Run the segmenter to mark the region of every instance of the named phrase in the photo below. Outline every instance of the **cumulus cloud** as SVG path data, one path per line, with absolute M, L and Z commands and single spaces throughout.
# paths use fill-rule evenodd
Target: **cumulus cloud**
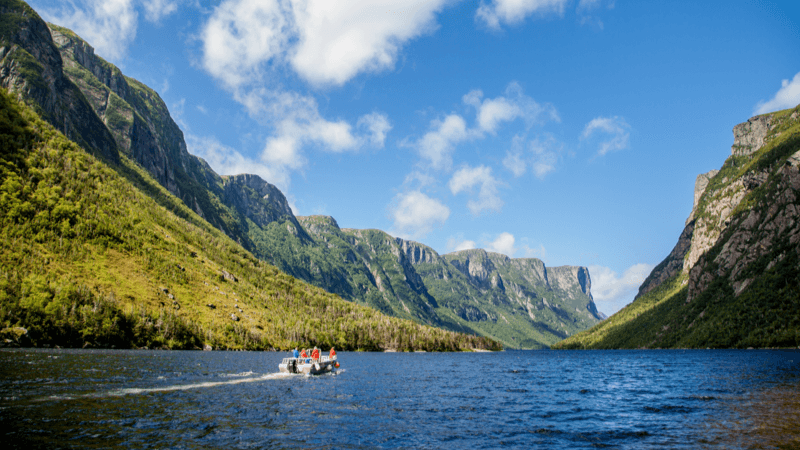
M 781 87 L 772 99 L 759 103 L 756 107 L 756 114 L 763 114 L 789 108 L 793 108 L 800 104 L 800 71 L 790 80 L 786 79 L 782 80 Z
M 550 120 L 558 122 L 560 119 L 554 107 L 549 104 L 541 104 L 525 94 L 517 82 L 512 82 L 507 87 L 503 95 L 495 98 L 485 98 L 482 90 L 472 90 L 462 97 L 463 103 L 475 109 L 475 123 L 473 127 L 469 127 L 461 115 L 452 113 L 441 119 L 434 119 L 430 125 L 430 131 L 409 145 L 415 148 L 425 164 L 435 170 L 450 170 L 452 166 L 452 157 L 457 145 L 465 141 L 484 138 L 488 134 L 495 134 L 502 124 L 516 120 L 523 120 L 529 128 L 533 124 Z
M 540 15 L 552 14 L 563 15 L 564 9 L 569 0 L 493 0 L 487 3 L 482 0 L 481 4 L 476 13 L 476 20 L 483 23 L 490 28 L 495 29 L 499 29 L 502 23 L 513 25 L 521 22 L 527 17 L 533 14 L 542 14 Z
M 421 158 L 429 164 L 434 169 L 449 169 L 452 165 L 452 154 L 457 144 L 473 137 L 474 133 L 467 129 L 466 123 L 462 117 L 456 114 L 450 114 L 442 120 L 435 120 L 431 122 L 431 131 L 427 132 L 416 144 L 417 151 Z
M 618 311 L 632 301 L 638 291 L 640 285 L 653 269 L 654 265 L 639 263 L 630 267 L 621 275 L 606 266 L 588 266 L 592 283 L 592 294 L 599 310 L 610 316 Z
M 537 258 L 545 261 L 546 255 L 546 251 L 545 247 L 541 244 L 537 247 L 532 247 L 525 242 L 521 247 L 521 248 L 525 257 L 532 258 Z M 524 243 L 527 239 L 523 238 Z
M 520 118 L 524 119 L 529 125 L 537 121 L 541 121 L 543 116 L 558 123 L 560 119 L 554 107 L 549 104 L 539 104 L 530 97 L 525 95 L 521 86 L 515 82 L 511 82 L 506 89 L 504 95 L 491 99 L 483 99 L 483 92 L 479 90 L 474 90 L 465 95 L 462 100 L 466 104 L 474 107 L 476 111 L 477 132 L 495 134 L 500 124 Z
M 506 152 L 506 156 L 503 160 L 503 165 L 516 177 L 523 176 L 527 169 L 527 162 L 523 157 L 523 153 L 520 148 L 515 148 Z
M 459 236 L 449 238 L 447 244 L 448 251 L 455 251 L 468 250 L 477 248 L 475 241 L 463 239 L 464 238 Z
M 386 136 L 392 127 L 386 115 L 382 113 L 374 113 L 365 115 L 360 118 L 357 123 L 357 127 L 363 130 L 363 134 L 373 147 L 381 148 L 384 147 Z
M 210 74 L 224 83 L 230 88 L 236 88 L 246 84 L 258 82 L 262 79 L 264 69 L 262 65 L 274 59 L 283 59 L 287 43 L 291 36 L 292 27 L 288 5 L 277 1 L 245 0 L 227 0 L 218 5 L 202 30 L 203 56 L 203 66 Z
M 234 96 L 248 111 L 251 116 L 267 123 L 275 130 L 267 140 L 261 157 L 268 164 L 291 169 L 298 169 L 304 166 L 307 160 L 302 149 L 311 146 L 323 151 L 337 153 L 358 150 L 367 146 L 383 148 L 387 134 L 392 127 L 386 114 L 373 112 L 360 117 L 354 127 L 345 120 L 328 120 L 320 114 L 316 99 L 288 91 L 276 91 L 261 88 L 243 92 L 236 92 Z
M 498 194 L 498 188 L 500 183 L 492 174 L 491 168 L 482 165 L 477 167 L 473 167 L 465 166 L 455 172 L 448 184 L 452 194 L 456 195 L 461 192 L 474 192 L 476 186 L 479 187 L 476 195 L 468 201 L 467 206 L 473 215 L 478 215 L 484 211 L 488 210 L 499 211 L 502 207 L 504 203 L 500 198 Z
M 551 135 L 546 134 L 527 142 L 524 136 L 515 136 L 512 143 L 512 147 L 506 154 L 503 163 L 506 168 L 513 173 L 515 177 L 521 177 L 526 171 L 529 166 L 533 173 L 537 178 L 542 179 L 549 173 L 555 170 L 560 154 L 563 150 L 563 145 L 559 142 Z
M 224 0 L 215 10 L 203 32 L 204 49 L 203 62 L 207 70 L 233 87 L 254 77 L 259 78 L 274 67 L 287 67 L 314 86 L 341 85 L 361 73 L 382 71 L 393 67 L 400 49 L 407 41 L 434 30 L 436 14 L 448 4 L 449 0 L 437 0 L 422 2 L 410 0 Z
M 436 28 L 435 15 L 448 4 L 449 0 L 434 0 L 422 2 L 411 0 L 291 0 L 297 39 L 290 56 L 291 64 L 295 71 L 312 84 L 329 84 L 340 85 L 362 72 L 376 72 L 392 68 L 402 44 Z
M 517 250 L 514 246 L 515 242 L 515 237 L 511 233 L 503 232 L 498 235 L 494 240 L 486 243 L 486 250 L 493 252 L 505 254 L 510 257 L 513 257 Z
M 185 136 L 188 151 L 192 154 L 203 158 L 212 168 L 216 173 L 223 175 L 233 175 L 245 173 L 256 174 L 265 180 L 275 185 L 284 192 L 288 192 L 289 180 L 288 174 L 283 168 L 265 164 L 246 157 L 234 149 L 223 144 L 213 137 L 204 137 L 187 134 Z
M 393 221 L 392 234 L 403 238 L 418 239 L 424 237 L 436 227 L 444 224 L 450 215 L 450 209 L 441 202 L 419 191 L 413 191 L 398 194 L 390 207 L 390 216 Z
M 612 117 L 599 117 L 592 120 L 586 125 L 580 139 L 585 140 L 597 136 L 598 144 L 598 155 L 602 156 L 611 151 L 621 150 L 627 148 L 630 132 L 630 127 L 623 118 L 616 116 Z
M 148 21 L 157 22 L 162 18 L 176 11 L 178 6 L 179 0 L 144 0 L 143 5 L 145 12 L 145 16 Z
M 46 20 L 71 29 L 92 45 L 98 54 L 105 58 L 113 60 L 121 58 L 126 52 L 128 47 L 135 38 L 137 29 L 138 14 L 135 8 L 134 0 L 88 0 L 79 4 L 70 0 L 61 3 L 58 8 L 43 8 L 38 10 Z

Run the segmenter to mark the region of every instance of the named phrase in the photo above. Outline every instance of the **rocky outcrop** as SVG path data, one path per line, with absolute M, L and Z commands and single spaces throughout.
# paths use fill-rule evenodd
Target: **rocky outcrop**
M 687 302 L 691 301 L 706 290 L 711 283 L 721 276 L 726 277 L 738 297 L 761 273 L 749 270 L 758 260 L 769 259 L 765 269 L 768 270 L 786 258 L 786 247 L 800 255 L 800 172 L 796 164 L 789 162 L 780 168 L 772 182 L 776 195 L 770 196 L 769 201 L 749 210 L 748 214 L 739 217 L 730 226 L 730 230 L 717 245 L 721 245 L 719 251 L 706 253 L 700 257 L 689 273 Z M 800 158 L 800 150 L 793 155 Z
M 288 221 L 295 225 L 299 231 L 304 229 L 295 217 L 284 194 L 275 186 L 265 181 L 257 175 L 247 174 L 222 177 L 224 185 L 223 192 L 223 201 L 262 228 L 273 222 Z
M 772 116 L 768 114 L 754 117 L 743 123 L 736 125 L 733 130 L 734 136 L 734 142 L 731 149 L 732 156 L 747 156 L 757 151 L 764 145 L 766 137 L 771 128 Z
M 80 89 L 97 115 L 113 135 L 120 149 L 143 167 L 162 185 L 175 195 L 182 197 L 182 189 L 187 190 L 187 186 L 180 186 L 178 180 L 188 169 L 192 156 L 188 153 L 182 132 L 172 119 L 162 99 L 153 91 L 140 83 L 126 78 L 119 69 L 95 54 L 93 48 L 70 30 L 50 24 L 51 34 L 64 62 L 65 73 Z
M 7 0 L 0 3 L 0 19 L 4 25 L 0 29 L 0 79 L 0 86 L 34 108 L 41 116 L 69 138 L 97 156 L 111 162 L 119 160 L 115 140 L 96 115 L 82 93 L 63 72 L 63 61 L 46 24 L 26 3 L 16 0 Z

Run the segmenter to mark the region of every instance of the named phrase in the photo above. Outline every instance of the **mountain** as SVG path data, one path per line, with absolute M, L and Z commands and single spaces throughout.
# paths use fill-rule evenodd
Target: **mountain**
M 0 79 L 4 87 L 37 108 L 41 100 L 62 106 L 42 109 L 44 118 L 84 147 L 95 142 L 93 153 L 110 164 L 118 164 L 119 155 L 133 161 L 191 210 L 261 260 L 269 262 L 285 272 L 339 296 L 393 316 L 454 331 L 478 334 L 499 339 L 507 346 L 529 348 L 546 346 L 595 324 L 603 317 L 596 309 L 591 296 L 588 270 L 580 267 L 546 268 L 540 260 L 515 260 L 481 251 L 462 262 L 460 254 L 441 256 L 421 244 L 394 238 L 379 230 L 342 230 L 332 217 L 295 217 L 282 191 L 256 175 L 219 176 L 201 159 L 188 153 L 182 133 L 157 93 L 98 56 L 90 45 L 68 29 L 49 24 L 49 37 L 35 13 L 20 1 L 2 0 L 4 38 L 10 43 L 0 66 Z M 48 111 L 78 111 L 91 116 L 90 125 L 79 127 Z M 189 217 L 183 209 L 176 211 L 160 192 L 143 182 L 138 186 L 185 220 Z M 23 60 L 38 64 L 44 76 L 38 78 L 21 70 L 20 55 L 31 55 Z M 487 261 L 488 281 L 475 271 L 481 257 Z M 53 86 L 57 79 L 59 88 L 45 89 L 42 94 L 28 86 Z M 422 251 L 432 259 L 419 262 L 412 253 Z M 47 55 L 44 60 L 32 55 Z
M 148 149 L 167 160 L 185 155 L 158 142 L 178 129 L 165 128 L 131 108 L 125 125 L 119 125 L 109 104 L 116 102 L 117 113 L 126 110 L 112 91 L 106 92 L 107 103 L 91 97 L 58 70 L 73 71 L 61 58 L 47 28 L 35 12 L 21 1 L 1 0 L 0 5 L 0 71 L 4 88 L 0 93 L 0 337 L 0 345 L 111 347 L 278 349 L 315 345 L 355 350 L 438 350 L 501 349 L 500 345 L 490 339 L 451 332 L 384 315 L 372 309 L 353 304 L 284 273 L 256 257 L 186 205 L 190 190 L 176 198 L 162 183 L 180 191 L 218 178 L 195 179 L 184 175 L 196 176 L 203 162 L 187 158 L 185 166 L 167 168 L 174 174 L 155 179 L 145 168 L 149 157 L 138 152 Z M 147 93 L 112 70 L 111 85 Z M 136 94 L 130 94 L 125 104 L 142 106 Z M 87 113 L 88 125 L 70 112 Z M 105 105 L 105 115 L 93 112 L 100 105 Z M 230 212 L 219 206 L 220 217 Z M 225 194 L 222 180 L 217 192 Z
M 351 292 L 357 293 L 376 309 L 391 311 L 398 317 L 407 317 L 455 331 L 464 331 L 492 337 L 513 348 L 541 348 L 591 326 L 601 320 L 592 298 L 590 277 L 587 268 L 569 266 L 549 268 L 539 259 L 513 258 L 479 249 L 461 251 L 441 256 L 429 246 L 393 237 L 380 230 L 341 229 L 333 218 L 321 215 L 297 218 L 310 236 L 336 254 L 344 267 L 353 274 Z
M 636 299 L 628 306 L 601 324 L 557 344 L 557 348 L 707 348 L 800 347 L 800 106 L 793 109 L 757 116 L 733 128 L 734 140 L 730 155 L 721 168 L 698 176 L 695 185 L 694 206 L 674 249 L 651 273 L 641 286 Z

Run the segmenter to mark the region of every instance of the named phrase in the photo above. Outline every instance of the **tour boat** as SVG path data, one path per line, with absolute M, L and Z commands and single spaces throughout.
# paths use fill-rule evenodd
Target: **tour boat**
M 328 356 L 322 356 L 318 359 L 306 358 L 296 358 L 292 357 L 284 358 L 279 365 L 280 372 L 284 373 L 305 374 L 316 375 L 335 371 L 340 366 L 335 355 L 332 359 Z

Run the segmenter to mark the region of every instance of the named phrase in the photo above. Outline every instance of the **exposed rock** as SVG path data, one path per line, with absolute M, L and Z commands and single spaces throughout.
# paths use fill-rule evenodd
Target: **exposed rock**
M 235 321 L 239 321 L 240 319 L 236 315 L 232 313 L 231 316 L 231 320 Z
M 720 170 L 712 170 L 706 173 L 698 175 L 695 182 L 694 195 L 694 200 L 693 204 L 692 211 L 687 219 L 685 223 L 687 225 L 694 220 L 694 216 L 701 197 L 709 183 L 709 182 Z
M 740 156 L 749 155 L 755 152 L 763 146 L 765 142 L 765 137 L 770 130 L 772 119 L 772 115 L 768 114 L 754 117 L 743 123 L 736 125 L 733 130 L 734 136 L 734 142 L 731 149 L 732 155 Z
M 238 280 L 235 276 L 224 269 L 221 269 L 221 274 L 220 276 L 222 280 L 225 280 L 234 282 L 238 282 Z
M 71 80 L 64 75 L 62 58 L 53 40 L 47 25 L 34 10 L 22 2 L 7 2 L 0 6 L 0 14 L 4 19 L 17 22 L 14 27 L 3 28 L 0 40 L 9 43 L 0 50 L 0 86 L 32 106 L 46 120 L 68 137 L 99 157 L 112 162 L 118 161 L 117 146 L 112 136 L 94 112 L 84 96 Z

